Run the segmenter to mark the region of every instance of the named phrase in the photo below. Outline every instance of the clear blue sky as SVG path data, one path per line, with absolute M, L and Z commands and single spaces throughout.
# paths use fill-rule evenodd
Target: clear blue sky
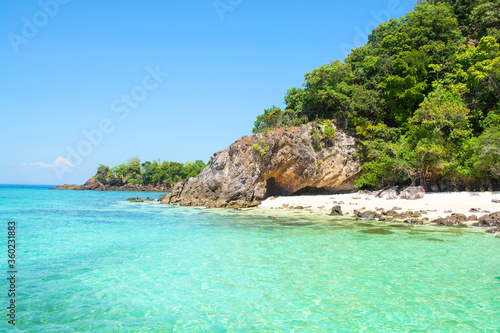
M 256 116 L 272 105 L 283 106 L 283 97 L 288 88 L 301 86 L 306 72 L 336 59 L 344 60 L 346 50 L 366 42 L 367 32 L 390 17 L 400 17 L 413 9 L 415 0 L 307 1 L 194 0 L 190 1 L 66 0 L 0 1 L 0 23 L 2 76 L 0 80 L 0 183 L 23 183 L 42 184 L 83 183 L 94 174 L 99 163 L 111 166 L 117 165 L 137 156 L 143 161 L 157 159 L 184 162 L 200 159 L 207 161 L 213 153 L 226 147 L 244 135 L 250 134 Z

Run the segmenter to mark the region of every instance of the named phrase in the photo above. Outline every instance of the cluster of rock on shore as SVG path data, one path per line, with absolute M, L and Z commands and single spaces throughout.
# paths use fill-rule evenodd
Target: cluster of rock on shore
M 365 220 L 389 222 L 403 222 L 411 226 L 424 224 L 438 226 L 447 226 L 463 228 L 472 227 L 482 227 L 489 228 L 484 232 L 491 233 L 500 234 L 500 212 L 491 212 L 477 208 L 470 208 L 471 215 L 467 216 L 464 214 L 447 211 L 450 215 L 446 217 L 442 217 L 432 220 L 425 216 L 430 212 L 435 212 L 435 210 L 424 210 L 414 211 L 412 210 L 402 211 L 402 208 L 396 206 L 391 209 L 387 210 L 380 208 L 375 209 L 375 211 L 362 209 L 353 211 L 353 217 L 357 220 Z M 333 206 L 329 214 L 331 216 L 344 216 L 341 207 L 344 202 L 333 201 Z M 162 195 L 158 200 L 149 197 L 142 199 L 138 197 L 128 198 L 127 201 L 134 202 L 142 202 L 146 201 L 155 202 L 162 202 L 166 195 Z M 416 198 L 416 193 L 422 194 L 421 189 L 409 189 L 407 193 L 401 192 L 405 198 Z M 301 206 L 291 206 L 284 204 L 282 209 L 296 209 L 300 210 L 310 208 Z M 500 200 L 493 199 L 492 201 L 500 204 Z M 479 218 L 477 214 L 483 214 Z M 408 193 L 413 194 L 408 197 Z
M 401 212 L 402 208 L 394 207 L 389 210 L 384 210 L 380 208 L 374 211 L 368 210 L 354 210 L 353 214 L 356 219 L 360 220 L 362 219 L 384 221 L 390 222 L 395 221 L 401 221 L 410 225 L 427 223 L 425 224 L 440 226 L 448 226 L 466 228 L 470 226 L 479 227 L 487 227 L 492 228 L 485 231 L 491 233 L 500 232 L 500 212 L 491 213 L 488 211 L 482 211 L 478 209 L 471 208 L 470 212 L 475 213 L 481 213 L 486 214 L 479 217 L 474 214 L 468 216 L 460 213 L 452 213 L 446 217 L 442 217 L 432 220 L 424 216 L 432 210 L 426 210 L 414 211 L 410 210 Z M 336 216 L 343 216 L 340 204 L 333 206 L 329 215 Z
M 425 216 L 432 212 L 437 212 L 437 210 L 409 210 L 405 211 L 400 207 L 395 206 L 391 209 L 375 208 L 375 210 L 368 210 L 364 208 L 353 210 L 352 214 L 347 214 L 347 216 L 351 216 L 358 220 L 366 220 L 388 222 L 404 222 L 409 226 L 422 224 L 438 226 L 447 226 L 463 228 L 472 227 L 481 227 L 490 228 L 484 232 L 491 233 L 497 233 L 500 237 L 500 212 L 492 212 L 478 208 L 470 208 L 469 212 L 472 213 L 468 216 L 461 213 L 454 213 L 450 210 L 444 212 L 450 215 L 433 219 Z M 351 199 L 361 199 L 361 195 L 367 195 L 366 200 L 370 200 L 370 196 L 379 198 L 415 200 L 423 198 L 425 194 L 425 190 L 421 187 L 410 186 L 398 192 L 398 187 L 376 191 L 359 191 Z M 344 216 L 341 205 L 345 205 L 344 201 L 332 201 L 333 206 L 329 214 L 331 216 Z M 292 206 L 288 204 L 283 204 L 281 209 L 292 209 L 299 210 L 312 208 L 309 206 Z M 495 203 L 500 203 L 500 199 L 491 199 Z M 268 199 L 273 200 L 274 196 Z M 325 209 L 322 205 L 320 208 Z
M 147 197 L 146 199 L 142 199 L 138 197 L 132 197 L 134 198 L 129 198 L 125 200 L 132 202 L 138 202 L 151 201 L 155 202 L 153 201 L 161 201 L 161 198 L 157 200 L 153 198 Z

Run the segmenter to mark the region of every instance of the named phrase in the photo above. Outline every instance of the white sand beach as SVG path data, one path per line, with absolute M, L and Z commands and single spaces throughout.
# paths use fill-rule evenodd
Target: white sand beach
M 468 216 L 475 215 L 479 217 L 485 214 L 500 211 L 500 203 L 493 202 L 492 200 L 500 200 L 500 192 L 446 192 L 442 193 L 426 193 L 424 198 L 415 200 L 379 198 L 374 195 L 358 193 L 326 195 L 292 196 L 270 197 L 260 203 L 259 208 L 272 209 L 286 209 L 295 208 L 300 206 L 304 209 L 321 212 L 330 212 L 331 208 L 339 203 L 345 216 L 352 216 L 354 210 L 360 210 L 364 209 L 374 211 L 377 209 L 389 210 L 395 207 L 401 208 L 400 212 L 411 210 L 414 211 L 426 211 L 425 216 L 431 220 L 440 217 L 446 217 L 453 213 L 461 213 Z M 475 212 L 470 210 L 475 208 Z

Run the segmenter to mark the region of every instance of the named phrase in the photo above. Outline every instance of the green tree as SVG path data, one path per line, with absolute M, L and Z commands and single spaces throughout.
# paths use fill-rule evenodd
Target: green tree
M 105 184 L 107 183 L 107 175 L 110 169 L 109 168 L 109 167 L 102 164 L 100 164 L 97 169 L 97 180 L 102 183 Z
M 143 185 L 147 185 L 155 183 L 157 183 L 158 182 L 154 180 L 154 176 L 159 170 L 159 166 L 158 162 L 154 161 L 153 162 L 147 161 L 141 164 L 142 168 L 142 183 Z
M 361 140 L 360 160 L 362 172 L 357 186 L 373 186 L 385 184 L 408 183 L 421 184 L 443 178 L 468 184 L 479 178 L 498 177 L 497 142 L 499 125 L 492 120 L 500 113 L 500 2 L 489 0 L 418 0 L 414 10 L 400 19 L 392 19 L 379 25 L 368 38 L 368 44 L 352 50 L 343 63 L 337 60 L 306 73 L 303 87 L 288 89 L 285 98 L 285 111 L 275 107 L 266 110 L 256 121 L 254 133 L 291 125 L 284 117 L 286 112 L 294 112 L 295 119 L 314 121 L 318 125 L 322 119 L 333 119 L 338 126 L 355 128 Z M 321 149 L 325 133 L 316 126 L 312 135 L 316 147 Z
M 416 154 L 412 162 L 416 170 L 416 176 L 420 179 L 420 183 L 424 185 L 426 178 L 436 180 L 439 176 L 444 175 L 451 177 L 458 177 L 455 173 L 458 160 L 458 155 L 462 149 L 464 144 L 471 136 L 471 131 L 468 117 L 469 111 L 464 105 L 460 97 L 455 95 L 451 92 L 441 85 L 436 85 L 435 89 L 429 94 L 410 120 L 411 127 L 408 133 L 408 140 L 413 150 Z
M 273 105 L 271 108 L 264 110 L 264 114 L 258 116 L 256 121 L 254 123 L 254 127 L 252 130 L 253 133 L 259 133 L 278 128 L 291 126 L 298 125 L 304 122 L 304 121 L 298 118 L 297 114 L 294 110 L 290 109 L 282 110 L 280 108 Z
M 471 146 L 475 154 L 472 155 L 472 163 L 475 175 L 478 176 L 488 176 L 496 179 L 500 179 L 500 111 L 499 114 L 492 112 L 488 116 L 484 121 L 485 130 L 479 137 L 473 140 Z

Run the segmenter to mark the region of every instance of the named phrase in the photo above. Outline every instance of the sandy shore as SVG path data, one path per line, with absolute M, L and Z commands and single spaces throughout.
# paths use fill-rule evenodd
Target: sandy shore
M 452 213 L 461 213 L 468 216 L 475 215 L 479 217 L 485 214 L 500 211 L 500 203 L 491 202 L 494 199 L 500 199 L 500 192 L 451 192 L 449 193 L 428 193 L 421 199 L 415 200 L 397 199 L 389 200 L 372 195 L 355 193 L 347 194 L 304 196 L 293 196 L 271 197 L 263 201 L 259 206 L 260 208 L 273 209 L 286 209 L 300 207 L 314 211 L 323 212 L 329 212 L 334 205 L 340 204 L 344 215 L 352 216 L 354 210 L 359 210 L 364 209 L 374 211 L 381 208 L 385 210 L 389 210 L 395 207 L 400 208 L 399 213 L 410 210 L 415 211 L 426 211 L 423 216 L 432 219 L 449 216 Z M 471 209 L 475 209 L 479 212 L 471 212 Z

